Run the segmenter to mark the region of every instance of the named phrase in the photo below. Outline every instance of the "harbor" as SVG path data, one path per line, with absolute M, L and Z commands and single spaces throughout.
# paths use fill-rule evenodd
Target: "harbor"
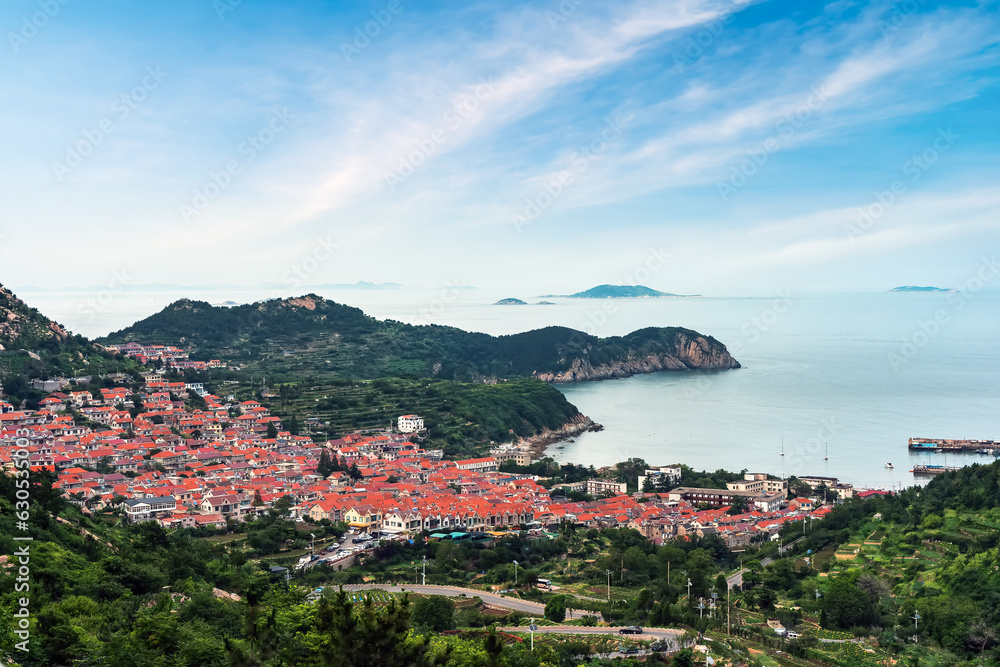
M 933 465 L 916 465 L 910 472 L 916 475 L 935 475 L 947 472 L 956 471 L 962 468 L 957 466 Z
M 947 439 L 910 438 L 908 442 L 908 448 L 913 451 L 945 452 L 991 454 L 995 456 L 1000 456 L 1000 442 L 989 440 Z

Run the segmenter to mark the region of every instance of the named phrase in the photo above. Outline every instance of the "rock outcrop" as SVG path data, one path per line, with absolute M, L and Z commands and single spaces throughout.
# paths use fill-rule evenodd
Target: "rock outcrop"
M 603 426 L 595 422 L 591 418 L 578 413 L 573 419 L 557 429 L 550 429 L 545 427 L 536 435 L 520 439 L 519 444 L 529 447 L 534 456 L 540 456 L 549 445 L 572 438 L 585 432 L 602 430 Z
M 668 370 L 712 370 L 735 369 L 742 367 L 721 343 L 703 336 L 678 335 L 673 350 L 660 354 L 638 355 L 605 364 L 593 365 L 588 358 L 582 356 L 574 358 L 567 370 L 559 373 L 534 373 L 535 377 L 549 383 L 561 383 L 613 379 L 628 377 L 633 375 Z

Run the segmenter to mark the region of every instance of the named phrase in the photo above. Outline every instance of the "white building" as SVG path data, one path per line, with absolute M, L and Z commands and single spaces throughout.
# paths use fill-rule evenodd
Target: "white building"
M 129 499 L 124 501 L 126 516 L 129 523 L 135 523 L 148 520 L 153 520 L 176 511 L 176 499 L 172 496 L 164 496 L 160 497 L 146 496 L 141 498 Z
M 397 423 L 397 430 L 401 433 L 411 433 L 420 431 L 424 429 L 424 420 L 416 415 L 403 415 L 398 418 Z
M 731 490 L 747 491 L 768 494 L 778 493 L 787 494 L 788 488 L 788 481 L 779 479 L 769 479 L 767 475 L 762 473 L 745 473 L 743 480 L 736 481 L 727 483 L 727 487 Z
M 680 466 L 666 466 L 647 470 L 645 474 L 638 477 L 638 490 L 642 490 L 647 479 L 649 479 L 651 484 L 655 486 L 660 482 L 667 479 L 671 482 L 676 482 L 680 480 L 682 476 L 682 470 Z
M 596 480 L 592 479 L 586 482 L 587 494 L 596 497 L 608 494 L 614 495 L 627 493 L 627 484 L 604 480 Z

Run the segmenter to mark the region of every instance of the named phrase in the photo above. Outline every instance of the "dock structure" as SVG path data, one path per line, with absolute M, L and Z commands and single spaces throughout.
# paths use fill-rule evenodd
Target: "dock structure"
M 916 475 L 935 475 L 947 472 L 956 471 L 961 469 L 962 467 L 938 465 L 916 465 L 910 472 Z
M 945 439 L 917 438 L 910 438 L 908 442 L 908 449 L 916 451 L 952 452 L 979 453 L 990 453 L 996 455 L 1000 454 L 1000 442 L 989 440 Z

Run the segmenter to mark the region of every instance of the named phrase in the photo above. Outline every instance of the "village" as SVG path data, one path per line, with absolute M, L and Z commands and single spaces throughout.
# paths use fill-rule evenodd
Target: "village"
M 13 449 L 27 449 L 32 468 L 53 470 L 59 478 L 55 485 L 69 501 L 91 511 L 121 507 L 127 522 L 156 521 L 168 528 L 224 527 L 266 510 L 286 495 L 290 501 L 288 519 L 339 522 L 360 533 L 409 537 L 426 532 L 448 538 L 450 531 L 500 531 L 526 526 L 553 527 L 567 522 L 586 527 L 628 527 L 657 544 L 680 537 L 717 535 L 731 550 L 774 538 L 785 522 L 820 518 L 832 509 L 821 496 L 789 498 L 789 482 L 752 472 L 720 489 L 680 487 L 681 466 L 653 467 L 639 477 L 637 491 L 614 479 L 597 478 L 558 484 L 537 475 L 501 471 L 505 461 L 523 467 L 532 463 L 530 448 L 515 442 L 495 446 L 487 457 L 445 461 L 442 451 L 423 449 L 419 440 L 425 424 L 417 414 L 401 415 L 390 432 L 350 435 L 320 443 L 305 435 L 292 435 L 261 402 L 209 395 L 201 383 L 170 382 L 158 370 L 143 373 L 143 390 L 134 394 L 127 386 L 49 393 L 35 410 L 21 410 L 0 398 L 0 464 L 9 469 L 14 465 Z M 219 362 L 191 362 L 180 348 L 129 343 L 115 349 L 148 365 L 187 369 L 192 364 L 218 366 Z M 799 479 L 836 501 L 854 495 L 854 488 L 830 477 Z

